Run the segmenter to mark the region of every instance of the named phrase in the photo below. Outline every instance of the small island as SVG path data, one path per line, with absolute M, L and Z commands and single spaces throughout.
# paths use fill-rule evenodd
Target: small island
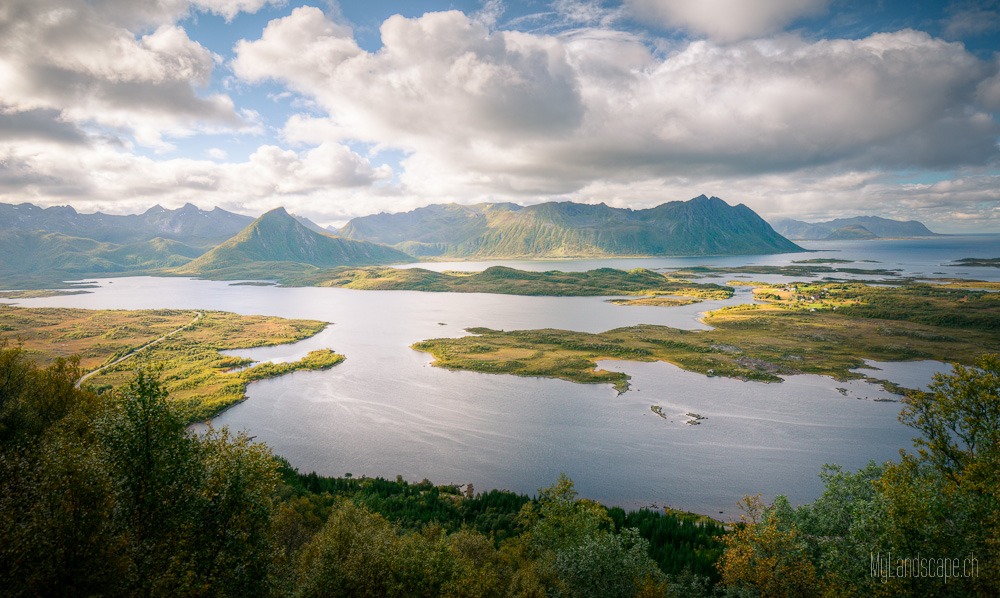
M 535 272 L 519 270 L 502 266 L 492 266 L 481 272 L 435 272 L 419 268 L 402 269 L 385 267 L 343 268 L 325 272 L 317 286 L 350 288 L 364 290 L 412 290 L 434 292 L 494 293 L 500 294 L 546 296 L 587 296 L 650 295 L 656 297 L 667 294 L 684 298 L 673 297 L 668 304 L 690 303 L 697 299 L 727 299 L 733 296 L 734 288 L 712 283 L 698 283 L 642 268 L 625 271 L 611 268 L 603 268 L 582 272 L 565 272 L 557 271 Z
M 691 412 L 685 414 L 689 419 L 685 423 L 689 425 L 700 425 L 703 420 L 707 420 L 708 418 L 699 414 Z
M 437 367 L 483 372 L 558 378 L 581 383 L 611 383 L 620 393 L 628 389 L 628 374 L 597 369 L 597 360 L 666 361 L 693 372 L 755 381 L 780 382 L 784 376 L 806 373 L 827 375 L 839 380 L 865 378 L 863 374 L 850 371 L 863 365 L 863 360 L 900 361 L 928 359 L 971 364 L 983 353 L 1000 348 L 1000 295 L 980 290 L 952 289 L 945 285 L 911 284 L 899 287 L 877 286 L 858 283 L 798 283 L 791 285 L 768 285 L 756 282 L 755 297 L 766 304 L 731 306 L 706 313 L 703 319 L 713 330 L 691 331 L 652 325 L 640 325 L 594 333 L 550 329 L 505 331 L 477 328 L 467 329 L 473 336 L 432 339 L 414 344 L 412 348 L 432 354 Z M 904 392 L 902 388 L 872 378 L 891 392 Z
M 987 267 L 993 267 L 1000 268 L 1000 257 L 996 258 L 964 258 L 957 260 L 952 264 L 947 264 L 954 266 Z
M 753 265 L 730 267 L 720 267 L 698 266 L 671 270 L 668 274 L 675 277 L 690 278 L 746 274 L 758 274 L 777 275 L 791 277 L 801 276 L 805 277 L 826 276 L 832 276 L 838 274 L 845 274 L 887 277 L 898 277 L 894 280 L 905 282 L 906 279 L 898 278 L 900 274 L 900 269 L 873 268 L 833 267 L 821 265 L 825 263 L 841 263 L 827 260 L 804 260 L 792 263 L 797 265 L 779 266 Z
M 688 305 L 701 302 L 699 299 L 688 297 L 677 297 L 653 295 L 655 296 L 644 297 L 633 299 L 612 299 L 607 301 L 617 305 L 632 306 L 660 306 L 667 307 Z

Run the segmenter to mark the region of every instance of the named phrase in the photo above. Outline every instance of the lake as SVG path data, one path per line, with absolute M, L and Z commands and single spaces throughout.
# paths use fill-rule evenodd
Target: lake
M 431 356 L 408 348 L 412 343 L 432 338 L 462 336 L 466 327 L 483 326 L 499 329 L 558 328 L 594 332 L 643 323 L 704 330 L 698 314 L 721 306 L 750 302 L 749 290 L 741 287 L 733 299 L 675 307 L 625 307 L 606 303 L 605 298 L 525 297 L 501 295 L 246 286 L 178 278 L 102 278 L 90 294 L 13 301 L 19 305 L 130 309 L 210 309 L 327 321 L 332 324 L 323 332 L 298 344 L 231 352 L 260 361 L 295 360 L 316 348 L 330 348 L 348 357 L 344 363 L 323 372 L 300 372 L 250 385 L 247 400 L 214 419 L 213 425 L 247 430 L 301 470 L 330 475 L 379 476 L 473 485 L 478 490 L 502 488 L 530 494 L 554 482 L 562 472 L 573 478 L 582 496 L 625 507 L 657 504 L 728 518 L 736 516 L 735 502 L 745 494 L 788 495 L 794 504 L 813 500 L 823 489 L 817 475 L 823 463 L 837 463 L 852 471 L 871 460 L 897 459 L 899 448 L 909 448 L 912 431 L 896 421 L 901 405 L 880 388 L 860 381 L 838 382 L 821 376 L 801 375 L 770 384 L 701 376 L 665 363 L 602 362 L 599 366 L 631 374 L 631 390 L 619 396 L 609 385 L 583 385 L 557 380 L 447 371 L 429 366 Z M 877 260 L 851 267 L 896 268 L 917 277 L 948 276 L 1000 280 L 996 268 L 954 268 L 941 264 L 961 257 L 994 257 L 1000 237 L 947 237 L 918 241 L 819 242 L 802 244 L 821 253 L 713 258 L 673 258 L 502 263 L 537 270 L 583 270 L 599 267 L 675 267 L 679 265 L 784 265 L 794 260 L 820 257 Z M 933 372 L 949 367 L 941 363 L 877 364 L 880 378 L 924 386 Z M 437 270 L 478 269 L 502 262 L 431 263 Z M 707 417 L 698 425 L 687 425 L 688 411 Z M 650 405 L 660 405 L 667 418 L 652 413 Z

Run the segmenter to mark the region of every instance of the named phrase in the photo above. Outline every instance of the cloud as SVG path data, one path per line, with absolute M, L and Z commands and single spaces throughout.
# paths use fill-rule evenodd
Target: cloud
M 90 14 L 99 16 L 101 23 L 113 28 L 124 28 L 132 30 L 154 29 L 161 25 L 174 23 L 188 12 L 189 8 L 188 0 L 91 0 L 86 2 L 89 10 L 80 12 L 80 2 L 69 0 L 41 0 L 37 2 L 22 2 L 12 0 L 13 5 L 34 5 L 40 12 L 33 12 L 32 16 L 50 14 L 54 11 L 64 10 L 76 15 Z M 85 28 L 92 24 L 87 20 L 80 21 L 80 27 Z
M 376 167 L 344 146 L 329 144 L 298 153 L 274 146 L 261 146 L 247 161 L 223 163 L 206 160 L 178 159 L 158 160 L 126 153 L 104 144 L 83 150 L 46 142 L 0 143 L 0 201 L 15 203 L 29 201 L 44 206 L 71 203 L 78 209 L 125 213 L 140 213 L 155 203 L 174 208 L 190 202 L 205 208 L 215 206 L 256 216 L 278 204 L 322 223 L 341 223 L 353 217 L 386 210 L 403 211 L 431 203 L 481 200 L 504 201 L 512 198 L 495 190 L 490 194 L 464 196 L 457 188 L 436 179 L 431 170 L 422 185 L 375 185 L 393 174 L 387 167 Z M 522 194 L 517 198 L 523 203 L 557 200 L 610 204 L 619 207 L 642 208 L 703 193 L 720 196 L 731 204 L 744 203 L 767 218 L 792 217 L 815 221 L 841 216 L 870 215 L 921 220 L 938 232 L 978 231 L 1000 225 L 1000 175 L 968 172 L 935 183 L 913 184 L 880 170 L 835 171 L 819 168 L 786 173 L 715 176 L 674 175 L 633 180 L 596 179 L 564 195 Z
M 456 11 L 428 14 L 416 20 L 394 15 L 380 27 L 384 48 L 374 55 L 358 48 L 349 29 L 327 19 L 319 9 L 305 7 L 294 10 L 290 16 L 272 21 L 258 41 L 240 41 L 232 67 L 240 78 L 253 82 L 276 78 L 298 92 L 312 96 L 335 117 L 334 121 L 345 137 L 378 142 L 393 137 L 400 146 L 420 144 L 436 138 L 449 145 L 460 139 L 462 146 L 502 136 L 508 144 L 573 129 L 583 116 L 571 68 L 557 39 L 510 32 L 490 32 L 485 26 Z
M 595 26 L 608 27 L 621 18 L 624 12 L 622 8 L 610 8 L 603 6 L 599 0 L 554 0 L 552 7 L 562 23 L 571 26 Z
M 0 104 L 0 138 L 11 140 L 16 139 L 47 140 L 60 142 L 73 145 L 82 144 L 87 141 L 87 135 L 72 123 L 61 120 L 59 111 L 51 109 L 39 109 L 20 112 L 5 112 Z
M 212 54 L 170 21 L 187 11 L 186 2 L 118 2 L 110 0 L 91 3 L 68 0 L 9 0 L 0 11 L 0 82 L 2 109 L 7 114 L 57 110 L 60 121 L 83 127 L 96 126 L 114 129 L 143 145 L 165 150 L 171 146 L 162 136 L 184 136 L 205 130 L 238 129 L 243 123 L 228 95 L 199 92 L 210 83 L 214 62 Z M 139 23 L 156 26 L 148 34 L 138 36 L 125 26 Z
M 255 13 L 267 5 L 280 5 L 285 4 L 285 0 L 191 0 L 191 4 L 199 8 L 224 17 L 228 23 L 240 12 Z
M 294 9 L 289 16 L 271 21 L 263 32 L 261 38 L 253 43 L 242 39 L 236 46 L 237 57 L 232 64 L 235 74 L 245 81 L 258 82 L 274 77 L 274 73 L 280 71 L 283 79 L 291 83 L 299 82 L 301 86 L 330 78 L 334 74 L 332 70 L 351 58 L 364 53 L 355 42 L 351 28 L 330 21 L 318 8 L 305 6 Z M 297 57 L 294 52 L 305 52 Z
M 506 9 L 502 0 L 484 0 L 479 11 L 473 14 L 473 19 L 492 29 L 496 26 Z
M 674 176 L 736 176 L 824 167 L 858 170 L 906 168 L 945 169 L 996 162 L 999 127 L 988 111 L 993 101 L 992 83 L 977 91 L 994 71 L 959 45 L 910 30 L 872 35 L 864 39 L 806 41 L 792 35 L 728 44 L 709 41 L 690 42 L 663 56 L 652 54 L 641 38 L 604 29 L 583 29 L 559 36 L 491 30 L 458 12 L 428 14 L 418 18 L 391 17 L 381 26 L 383 48 L 371 54 L 358 48 L 349 29 L 331 21 L 318 9 L 298 8 L 288 17 L 271 21 L 259 40 L 239 42 L 232 70 L 250 83 L 273 79 L 316 101 L 326 116 L 294 115 L 283 130 L 289 141 L 315 144 L 327 140 L 353 139 L 407 151 L 400 179 L 410 191 L 434 197 L 569 194 L 597 180 L 621 181 Z
M 391 176 L 391 170 L 384 167 L 375 169 L 368 161 L 345 146 L 329 143 L 325 143 L 302 154 L 274 146 L 261 146 L 250 158 L 248 164 L 236 167 L 241 173 L 240 180 L 251 188 L 254 195 L 264 195 L 268 193 L 283 195 L 304 193 L 319 189 L 361 187 Z
M 87 0 L 86 2 L 102 19 L 103 23 L 132 30 L 154 29 L 165 24 L 172 24 L 191 13 L 192 9 L 208 12 L 222 16 L 229 22 L 240 12 L 255 13 L 265 6 L 285 4 L 286 0 Z M 65 7 L 71 7 L 76 3 L 69 0 L 57 2 Z
M 208 205 L 267 209 L 277 202 L 291 207 L 308 205 L 311 200 L 350 193 L 359 188 L 367 188 L 392 176 L 392 170 L 385 166 L 375 167 L 366 159 L 342 145 L 329 142 L 300 153 L 270 145 L 262 145 L 244 162 L 221 162 L 181 158 L 158 160 L 121 151 L 109 145 L 98 143 L 90 147 L 70 147 L 60 143 L 21 141 L 0 143 L 0 201 L 13 202 L 32 201 L 41 205 L 60 204 L 70 200 L 79 208 L 109 209 L 114 212 L 143 211 L 151 204 L 180 205 L 186 202 Z M 224 159 L 224 152 L 209 150 L 209 155 L 216 160 Z
M 226 66 L 177 23 L 192 11 L 209 11 L 224 17 L 267 6 L 266 0 L 8 0 L 0 5 L 0 201 L 60 203 L 119 211 L 188 202 L 258 212 L 280 203 L 323 222 L 441 202 L 578 200 L 641 207 L 708 192 L 773 215 L 839 209 L 923 214 L 929 219 L 975 214 L 995 223 L 1000 97 L 1000 62 L 979 60 L 961 45 L 907 30 L 855 39 L 807 40 L 788 34 L 758 37 L 825 8 L 828 2 L 768 2 L 752 20 L 720 18 L 718 30 L 699 29 L 697 13 L 671 25 L 706 34 L 708 39 L 670 41 L 612 28 L 624 13 L 595 0 L 559 0 L 552 5 L 561 33 L 496 30 L 503 3 L 493 0 L 472 17 L 456 11 L 386 19 L 381 28 L 382 48 L 365 52 L 340 17 L 306 6 L 269 22 L 258 39 L 240 41 Z M 135 145 L 167 153 L 176 139 L 206 133 L 271 134 L 261 114 L 235 104 L 249 85 L 266 84 L 269 95 L 292 110 L 280 132 L 281 148 L 270 138 L 243 162 L 228 162 L 217 141 L 201 143 L 203 160 L 138 156 Z M 955 173 L 949 184 L 903 185 L 889 173 L 903 168 Z M 208 91 L 218 68 L 232 68 L 234 96 Z M 371 157 L 388 148 L 393 167 L 378 166 L 347 147 L 369 146 Z
M 995 112 L 1000 111 L 1000 57 L 993 60 L 993 66 L 994 74 L 979 83 L 976 90 L 976 99 L 985 109 Z
M 968 2 L 954 3 L 950 9 L 951 15 L 944 21 L 945 27 L 943 35 L 947 39 L 961 39 L 993 33 L 1000 31 L 1000 1 L 994 0 L 981 0 L 977 2 Z
M 669 29 L 681 29 L 719 41 L 731 41 L 764 36 L 780 31 L 798 18 L 824 13 L 832 0 L 756 0 L 752 2 L 745 0 L 625 0 L 625 4 L 637 18 Z
M 963 175 L 928 184 L 907 183 L 894 175 L 879 171 L 849 171 L 834 173 L 819 171 L 808 171 L 787 175 L 758 175 L 743 177 L 708 177 L 695 180 L 688 177 L 670 177 L 618 183 L 597 180 L 566 199 L 589 203 L 603 202 L 616 207 L 641 208 L 672 200 L 685 200 L 697 193 L 720 196 L 733 206 L 742 202 L 768 220 L 792 218 L 813 222 L 863 215 L 871 215 L 904 220 L 918 219 L 935 232 L 948 233 L 979 232 L 997 228 L 1000 223 L 1000 176 L 993 174 Z

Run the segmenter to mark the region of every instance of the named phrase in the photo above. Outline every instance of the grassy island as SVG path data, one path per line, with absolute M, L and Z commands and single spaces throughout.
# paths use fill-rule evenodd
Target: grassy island
M 547 329 L 502 332 L 485 328 L 469 328 L 475 336 L 429 340 L 414 344 L 413 348 L 433 354 L 435 366 L 484 372 L 559 378 L 581 383 L 611 383 L 621 392 L 627 389 L 628 375 L 596 369 L 596 360 L 667 361 L 690 371 L 749 380 L 779 382 L 782 375 L 805 373 L 828 375 L 840 380 L 865 377 L 849 370 L 863 365 L 862 360 L 897 361 L 929 359 L 970 364 L 983 353 L 1000 351 L 1000 295 L 990 293 L 916 285 L 894 288 L 852 284 L 825 283 L 794 286 L 762 285 L 755 294 L 770 304 L 732 306 L 707 313 L 703 321 L 715 329 L 707 331 L 687 331 L 661 326 L 641 325 L 594 333 Z M 889 390 L 900 390 L 888 383 Z
M 494 265 L 481 272 L 435 272 L 419 268 L 399 269 L 386 267 L 340 268 L 329 271 L 317 286 L 338 287 L 369 290 L 407 290 L 445 292 L 491 293 L 521 295 L 554 296 L 664 295 L 678 295 L 691 298 L 708 299 L 724 299 L 732 296 L 733 289 L 722 285 L 694 283 L 686 279 L 668 276 L 648 269 L 638 268 L 628 271 L 609 268 L 603 268 L 582 272 L 564 272 L 558 271 L 532 272 Z
M 21 299 L 42 298 L 81 294 L 85 294 L 90 291 L 80 289 L 74 290 L 40 289 L 23 289 L 19 290 L 0 291 L 0 299 Z
M 962 281 L 939 284 L 913 283 L 897 287 L 881 286 L 858 283 L 802 282 L 786 284 L 753 283 L 755 298 L 791 309 L 829 310 L 836 311 L 837 315 L 900 321 L 971 332 L 978 331 L 997 333 L 1000 329 L 1000 295 L 983 289 L 996 288 L 997 284 L 977 281 Z M 945 337 L 953 333 L 941 333 Z
M 492 266 L 480 272 L 449 271 L 439 272 L 418 268 L 398 268 L 381 266 L 321 268 L 305 264 L 283 263 L 244 265 L 203 275 L 208 279 L 254 281 L 234 284 L 272 284 L 261 280 L 273 281 L 283 286 L 294 287 L 314 286 L 347 288 L 362 290 L 402 290 L 434 292 L 485 293 L 542 296 L 676 295 L 695 299 L 724 299 L 732 296 L 733 288 L 716 284 L 695 283 L 688 279 L 643 268 L 638 268 L 626 271 L 612 268 L 601 268 L 584 272 L 547 271 L 543 272 L 524 271 L 502 266 Z M 163 274 L 183 274 L 181 270 L 159 272 Z
M 1000 268 L 1000 257 L 996 258 L 963 258 L 955 261 L 952 265 L 957 266 L 986 267 L 995 267 Z
M 27 356 L 41 364 L 50 364 L 58 358 L 78 357 L 81 373 L 103 368 L 84 383 L 98 391 L 120 385 L 131 376 L 135 363 L 130 359 L 113 366 L 109 364 L 159 338 L 166 336 L 163 340 L 144 349 L 135 357 L 162 366 L 161 381 L 189 421 L 203 420 L 244 399 L 247 383 L 273 377 L 297 370 L 330 368 L 345 358 L 329 350 L 314 351 L 300 361 L 279 364 L 263 363 L 254 365 L 250 360 L 223 355 L 221 351 L 296 342 L 320 332 L 327 326 L 325 322 L 260 316 L 244 316 L 225 312 L 172 310 L 93 310 L 58 308 L 23 308 L 0 305 L 0 339 L 6 343 L 21 344 Z M 184 328 L 169 337 L 170 332 Z
M 663 306 L 667 307 L 687 305 L 700 302 L 700 299 L 685 297 L 673 297 L 654 295 L 656 296 L 643 297 L 632 299 L 612 299 L 607 301 L 617 305 L 634 306 Z
M 791 262 L 794 264 L 843 264 L 854 263 L 854 260 L 849 260 L 833 258 L 812 258 L 814 259 L 794 260 Z
M 700 266 L 688 267 L 671 271 L 667 275 L 688 278 L 694 278 L 708 276 L 718 276 L 740 274 L 757 274 L 778 275 L 791 277 L 800 276 L 832 276 L 838 274 L 864 275 L 882 277 L 900 277 L 901 270 L 897 269 L 873 268 L 859 268 L 838 266 L 834 267 L 821 264 L 833 264 L 852 263 L 845 260 L 821 259 L 795 261 L 792 265 L 779 266 L 753 265 L 730 267 L 718 267 Z M 903 278 L 893 279 L 893 284 L 908 280 Z

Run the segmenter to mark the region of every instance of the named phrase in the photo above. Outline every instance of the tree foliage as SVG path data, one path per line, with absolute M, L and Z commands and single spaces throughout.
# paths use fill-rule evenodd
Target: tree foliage
M 5 596 L 253 596 L 270 594 L 271 559 L 275 552 L 270 526 L 277 467 L 267 447 L 250 443 L 246 437 L 222 431 L 200 436 L 189 436 L 152 371 L 141 367 L 127 386 L 107 400 L 73 387 L 78 372 L 70 362 L 59 362 L 44 370 L 35 368 L 18 349 L 0 348 L 0 380 L 8 381 L 2 417 L 7 426 L 0 451 L 0 583 Z M 17 428 L 10 422 L 30 422 Z
M 298 474 L 263 445 L 224 429 L 197 435 L 186 432 L 184 414 L 169 400 L 155 369 L 141 363 L 125 386 L 102 396 L 73 387 L 79 373 L 73 361 L 58 361 L 44 370 L 33 366 L 21 348 L 0 347 L 0 562 L 0 596 L 241 596 L 448 596 L 461 597 L 632 596 L 707 595 L 707 579 L 690 575 L 672 581 L 650 557 L 653 536 L 657 547 L 694 551 L 690 542 L 710 542 L 721 530 L 705 527 L 707 537 L 658 533 L 666 528 L 689 529 L 677 516 L 610 510 L 593 501 L 579 499 L 572 481 L 565 475 L 535 498 L 497 490 L 461 493 L 458 487 L 364 478 L 333 478 Z M 687 537 L 687 548 L 672 545 Z M 637 520 L 641 531 L 625 524 Z
M 808 597 L 815 593 L 816 577 L 814 568 L 808 557 L 806 546 L 799 530 L 781 519 L 774 509 L 766 509 L 758 495 L 744 498 L 739 504 L 742 511 L 741 522 L 734 533 L 724 538 L 726 549 L 719 567 L 723 582 L 728 585 L 749 587 L 757 590 L 764 596 L 780 598 Z
M 902 452 L 899 462 L 872 463 L 852 474 L 827 465 L 820 474 L 825 484 L 824 494 L 810 505 L 792 508 L 784 497 L 777 497 L 773 506 L 765 507 L 755 498 L 748 499 L 744 524 L 724 540 L 727 548 L 719 564 L 724 583 L 733 587 L 752 587 L 765 596 L 797 595 L 806 579 L 812 586 L 812 595 L 855 597 L 866 596 L 1000 596 L 1000 362 L 996 355 L 985 355 L 972 367 L 956 366 L 950 375 L 937 374 L 929 392 L 915 393 L 906 398 L 900 420 L 921 434 L 914 441 L 916 453 Z

